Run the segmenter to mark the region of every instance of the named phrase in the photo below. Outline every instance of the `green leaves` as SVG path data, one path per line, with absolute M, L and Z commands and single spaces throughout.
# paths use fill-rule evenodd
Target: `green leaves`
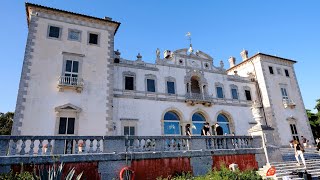
M 13 118 L 14 114 L 13 112 L 9 112 L 5 113 L 0 112 L 0 135 L 10 135 L 11 133 L 12 126 L 13 122 Z
M 314 138 L 320 138 L 320 99 L 317 99 L 316 102 L 315 108 L 313 108 L 317 110 L 317 113 L 310 112 L 312 111 L 308 109 L 306 109 L 307 117 L 308 117 L 312 132 L 314 136 Z
M 62 161 L 57 169 L 55 165 L 54 165 L 50 167 L 48 168 L 50 169 L 44 168 L 40 170 L 39 171 L 39 177 L 36 179 L 43 180 L 62 180 L 62 174 L 64 165 Z M 73 167 L 68 173 L 66 177 L 65 176 L 65 180 L 73 180 L 74 178 L 75 172 L 75 168 Z M 76 178 L 76 180 L 80 180 L 83 174 L 83 172 L 81 172 Z

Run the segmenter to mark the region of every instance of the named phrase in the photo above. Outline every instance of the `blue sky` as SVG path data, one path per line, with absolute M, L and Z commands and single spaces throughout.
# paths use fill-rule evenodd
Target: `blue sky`
M 228 66 L 227 60 L 229 56 L 236 56 L 237 62 L 241 62 L 240 51 L 244 48 L 249 51 L 249 56 L 259 52 L 280 56 L 298 61 L 295 68 L 300 87 L 306 108 L 313 109 L 316 99 L 320 98 L 319 72 L 320 62 L 320 1 L 276 0 L 261 1 L 255 0 L 233 1 L 229 0 L 213 1 L 197 0 L 199 1 L 145 0 L 141 1 L 135 0 L 124 1 L 120 0 L 70 0 L 66 1 L 58 0 L 30 0 L 29 2 L 80 13 L 100 17 L 108 16 L 122 23 L 115 37 L 115 49 L 120 49 L 122 57 L 129 59 L 135 59 L 139 51 L 146 62 L 154 62 L 156 47 L 162 51 L 168 49 L 173 50 L 188 47 L 188 42 L 185 34 L 190 31 L 192 35 L 193 47 L 209 54 L 214 58 L 214 63 L 217 67 L 221 59 Z M 0 46 L 1 57 L 0 76 L 1 87 L 0 96 L 0 112 L 14 111 L 27 35 L 27 28 L 24 1 L 16 0 L 2 0 L 0 15 L 2 21 L 0 31 L 0 38 L 2 42 Z

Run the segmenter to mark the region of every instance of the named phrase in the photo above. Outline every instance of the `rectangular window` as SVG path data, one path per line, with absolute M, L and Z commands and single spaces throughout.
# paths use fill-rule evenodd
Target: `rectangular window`
M 94 44 L 98 45 L 98 41 L 99 35 L 98 34 L 90 33 L 89 34 L 89 44 Z
M 147 91 L 150 92 L 155 92 L 155 80 L 153 79 L 147 79 Z
M 281 88 L 281 92 L 283 100 L 284 99 L 289 99 L 288 96 L 286 88 Z
M 62 134 L 74 134 L 75 118 L 61 117 L 60 116 L 59 128 L 59 132 L 57 133 Z
M 217 98 L 224 98 L 223 91 L 222 87 L 216 87 L 217 94 Z
M 76 85 L 78 81 L 79 62 L 78 61 L 68 60 L 67 60 L 65 61 L 66 65 L 65 63 L 64 76 L 64 84 L 72 85 Z
M 175 94 L 175 86 L 174 82 L 171 81 L 167 81 L 167 93 L 170 94 Z
M 282 75 L 282 71 L 281 68 L 277 68 L 277 73 L 278 75 Z
M 135 127 L 133 126 L 124 126 L 124 135 L 134 136 L 135 134 Z
M 133 126 L 124 126 L 124 130 L 123 135 L 134 136 L 135 136 L 135 127 Z M 132 138 L 131 140 L 126 140 L 126 144 L 127 146 L 128 142 L 129 141 L 130 146 L 133 146 L 134 141 Z
M 125 76 L 125 90 L 134 90 L 134 77 L 130 76 Z
M 285 75 L 288 77 L 291 77 L 289 76 L 289 72 L 286 68 L 284 71 L 285 71 Z
M 237 89 L 233 88 L 231 89 L 232 95 L 232 99 L 238 99 L 238 94 Z
M 296 125 L 294 124 L 290 124 L 291 134 L 292 132 L 293 139 L 299 141 L 299 136 L 297 132 Z
M 48 36 L 54 38 L 60 38 L 60 27 L 54 26 L 49 26 L 49 31 Z
M 270 74 L 274 74 L 273 69 L 273 67 L 269 66 L 269 70 Z
M 251 94 L 250 90 L 245 90 L 246 99 L 247 101 L 251 101 L 252 100 L 251 95 Z
M 78 30 L 69 30 L 68 34 L 68 38 L 69 40 L 80 41 L 81 36 L 81 32 Z

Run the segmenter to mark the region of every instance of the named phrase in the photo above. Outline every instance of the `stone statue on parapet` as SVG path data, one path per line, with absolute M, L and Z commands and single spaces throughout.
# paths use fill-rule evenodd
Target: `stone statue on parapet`
M 157 59 L 160 59 L 160 51 L 158 47 L 156 50 L 156 55 Z
M 220 64 L 220 68 L 223 69 L 224 69 L 224 63 L 221 59 Z

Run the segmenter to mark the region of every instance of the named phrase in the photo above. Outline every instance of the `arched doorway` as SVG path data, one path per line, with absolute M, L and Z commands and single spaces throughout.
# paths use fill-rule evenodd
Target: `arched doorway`
M 206 121 L 205 117 L 201 114 L 201 113 L 197 112 L 193 114 L 192 119 L 192 125 L 193 123 L 192 130 L 192 134 L 195 135 L 199 135 L 201 134 L 201 130 L 204 125 L 204 124 Z
M 181 134 L 180 123 L 180 118 L 176 113 L 172 111 L 167 111 L 169 112 L 166 112 L 163 119 L 164 121 L 164 135 L 179 135 Z
M 222 127 L 224 135 L 225 134 L 231 134 L 230 131 L 230 126 L 229 122 L 230 123 L 227 117 L 223 114 L 219 114 L 217 118 L 217 120 L 218 124 Z

